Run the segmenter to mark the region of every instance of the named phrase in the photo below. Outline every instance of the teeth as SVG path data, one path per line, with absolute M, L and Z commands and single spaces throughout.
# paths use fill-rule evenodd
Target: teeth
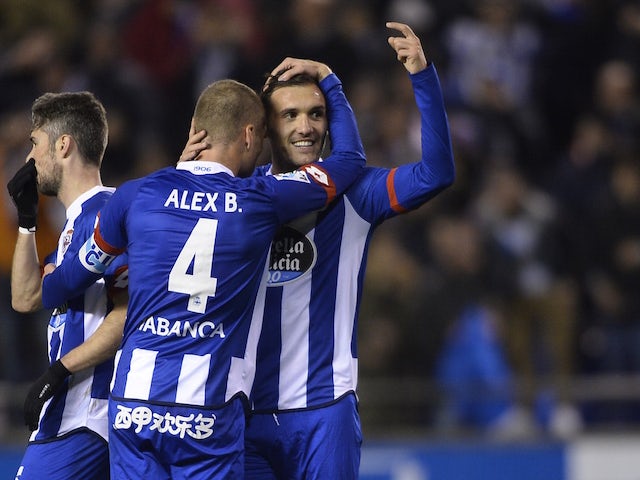
M 294 146 L 299 147 L 309 147 L 313 145 L 313 142 L 309 141 L 297 141 L 299 142 L 294 142 Z

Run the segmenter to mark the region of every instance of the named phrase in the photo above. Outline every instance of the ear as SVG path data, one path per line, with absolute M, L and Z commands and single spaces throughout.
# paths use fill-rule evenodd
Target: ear
M 75 143 L 72 137 L 67 134 L 62 134 L 56 142 L 56 149 L 60 154 L 63 158 L 67 158 L 71 153 L 75 147 Z
M 256 133 L 255 126 L 251 124 L 249 124 L 245 127 L 244 132 L 244 141 L 246 150 L 249 151 L 252 147 L 255 141 L 256 141 L 255 137 Z

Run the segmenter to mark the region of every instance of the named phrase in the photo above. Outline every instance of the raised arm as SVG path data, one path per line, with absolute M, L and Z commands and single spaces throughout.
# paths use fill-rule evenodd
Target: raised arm
M 37 182 L 37 173 L 34 159 L 29 159 L 24 166 L 19 169 L 7 185 L 8 191 L 16 206 L 18 213 L 19 232 L 14 251 L 11 276 L 11 293 L 12 307 L 19 312 L 32 312 L 42 308 L 41 293 L 41 279 L 42 273 L 37 251 L 35 236 L 38 201 Z
M 453 183 L 455 174 L 453 154 L 448 120 L 438 76 L 434 64 L 429 64 L 419 39 L 408 25 L 396 22 L 388 22 L 386 26 L 397 31 L 401 35 L 388 37 L 388 42 L 395 52 L 398 59 L 409 73 L 421 121 L 421 161 L 406 164 L 394 169 L 368 169 L 366 179 L 358 183 L 358 188 L 363 190 L 356 197 L 361 200 L 356 207 L 362 216 L 373 222 L 415 209 L 423 204 Z M 395 159 L 395 163 L 402 163 L 403 159 Z

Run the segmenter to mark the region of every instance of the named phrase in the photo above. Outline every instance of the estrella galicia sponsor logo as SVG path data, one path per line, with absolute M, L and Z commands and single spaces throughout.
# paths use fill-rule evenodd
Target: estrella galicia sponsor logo
M 54 330 L 58 330 L 65 324 L 66 320 L 67 306 L 67 302 L 61 306 L 56 308 L 52 313 L 49 323 L 50 327 Z
M 279 286 L 296 280 L 312 269 L 315 264 L 317 254 L 315 245 L 307 236 L 290 226 L 283 226 L 276 234 L 272 242 L 270 253 L 268 286 Z

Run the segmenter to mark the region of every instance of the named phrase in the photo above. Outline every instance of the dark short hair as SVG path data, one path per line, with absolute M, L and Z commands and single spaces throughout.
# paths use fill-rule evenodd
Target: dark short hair
M 77 92 L 46 93 L 37 98 L 32 105 L 32 129 L 41 129 L 47 133 L 53 147 L 54 142 L 62 135 L 66 134 L 72 136 L 83 158 L 89 163 L 99 168 L 107 145 L 108 137 L 108 128 L 105 109 L 101 102 L 90 92 Z

